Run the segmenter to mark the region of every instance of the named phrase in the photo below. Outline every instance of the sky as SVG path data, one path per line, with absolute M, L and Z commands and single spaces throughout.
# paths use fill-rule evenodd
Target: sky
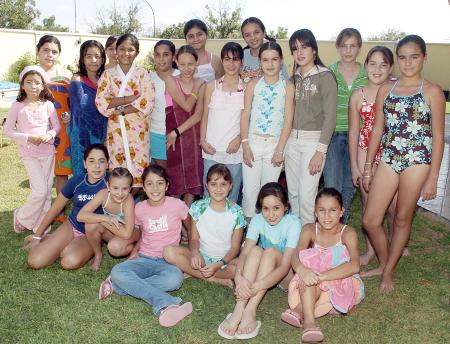
M 206 13 L 204 6 L 208 4 L 215 6 L 220 2 L 228 4 L 232 10 L 237 6 L 242 8 L 242 19 L 252 16 L 260 18 L 266 26 L 267 31 L 276 30 L 278 26 L 287 27 L 289 35 L 300 28 L 308 28 L 313 32 L 318 40 L 327 40 L 334 39 L 342 28 L 349 27 L 357 28 L 364 38 L 383 32 L 390 28 L 394 28 L 409 34 L 419 34 L 428 42 L 450 42 L 450 0 L 343 0 L 339 1 L 333 0 L 244 0 L 240 1 L 230 0 L 147 0 L 153 9 L 155 14 L 156 27 L 161 27 L 195 18 L 205 17 Z M 114 2 L 119 10 L 126 10 L 129 0 L 36 0 L 36 5 L 41 13 L 40 19 L 55 15 L 57 24 L 70 27 L 70 31 L 74 31 L 75 25 L 74 5 L 76 2 L 77 16 L 77 32 L 88 32 L 90 23 L 95 23 L 98 13 L 113 7 Z M 141 8 L 139 18 L 147 32 L 153 32 L 153 18 L 151 10 L 144 0 L 134 0 Z

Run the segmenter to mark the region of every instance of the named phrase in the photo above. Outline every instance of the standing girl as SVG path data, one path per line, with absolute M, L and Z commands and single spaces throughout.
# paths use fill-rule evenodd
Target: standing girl
M 203 163 L 201 155 L 200 138 L 200 127 L 199 123 L 202 115 L 204 91 L 203 80 L 194 78 L 194 74 L 198 57 L 196 51 L 190 46 L 186 45 L 179 48 L 176 55 L 176 61 L 181 75 L 174 77 L 167 77 L 165 83 L 169 97 L 166 110 L 167 160 L 168 173 L 171 179 L 168 193 L 171 195 L 180 196 L 184 195 L 184 200 L 189 207 L 192 203 L 195 195 L 201 195 L 203 191 L 202 183 L 203 171 Z
M 154 109 L 151 115 L 150 138 L 150 155 L 152 160 L 159 165 L 165 168 L 167 167 L 166 138 L 166 117 L 167 97 L 165 87 L 165 81 L 168 76 L 175 76 L 179 75 L 179 70 L 174 68 L 175 50 L 175 46 L 171 41 L 165 40 L 159 40 L 154 47 L 154 60 L 156 71 L 151 71 L 151 77 L 155 85 L 155 104 Z
M 107 69 L 112 68 L 116 66 L 118 62 L 117 60 L 116 47 L 117 37 L 115 36 L 109 36 L 105 44 L 105 49 L 106 55 L 108 59 L 108 63 L 105 65 L 105 69 Z
M 113 169 L 109 175 L 108 188 L 98 192 L 94 198 L 81 209 L 77 216 L 77 221 L 85 223 L 86 236 L 94 252 L 94 258 L 92 264 L 92 269 L 97 272 L 102 262 L 102 240 L 108 242 L 108 249 L 114 251 L 117 246 L 125 247 L 125 251 L 123 255 L 128 255 L 133 248 L 133 243 L 139 239 L 139 232 L 134 230 L 134 201 L 130 193 L 133 178 L 130 172 L 126 168 L 119 167 Z M 100 208 L 104 211 L 99 215 L 96 210 Z
M 13 215 L 13 226 L 16 234 L 28 229 L 35 232 L 51 205 L 51 191 L 53 183 L 54 146 L 53 142 L 60 129 L 60 125 L 52 102 L 53 98 L 47 87 L 48 78 L 44 70 L 38 66 L 28 66 L 20 74 L 20 89 L 17 101 L 12 104 L 5 125 L 5 134 L 16 141 L 20 145 L 19 154 L 28 173 L 31 192 L 23 206 L 14 210 Z
M 259 56 L 264 75 L 261 79 L 256 79 L 249 82 L 245 91 L 244 108 L 242 112 L 240 130 L 243 149 L 243 207 L 246 217 L 253 217 L 255 213 L 255 207 L 258 191 L 265 183 L 278 181 L 281 172 L 285 145 L 291 131 L 294 106 L 294 85 L 288 80 L 281 79 L 279 74 L 283 58 L 281 47 L 276 42 L 265 42 L 259 51 Z
M 69 127 L 69 132 L 71 147 L 72 170 L 74 175 L 79 174 L 84 174 L 83 155 L 87 147 L 91 144 L 104 142 L 106 135 L 107 118 L 101 115 L 95 104 L 95 98 L 97 90 L 97 82 L 104 70 L 105 62 L 105 52 L 102 45 L 98 41 L 92 40 L 88 40 L 81 45 L 78 72 L 72 78 L 69 91 L 70 95 L 71 118 Z
M 397 61 L 401 75 L 394 85 L 386 84 L 381 86 L 376 96 L 376 112 L 375 121 L 364 167 L 363 181 L 366 191 L 370 190 L 363 219 L 363 223 L 379 261 L 379 266 L 363 275 L 363 277 L 381 275 L 380 292 L 388 293 L 394 290 L 394 276 L 395 268 L 410 236 L 412 220 L 418 199 L 428 200 L 436 198 L 437 184 L 444 146 L 444 127 L 445 101 L 441 87 L 423 78 L 421 73 L 427 57 L 425 41 L 417 35 L 408 35 L 399 41 L 396 48 Z M 384 215 L 396 192 L 397 198 L 392 238 L 389 249 L 387 238 L 382 225 Z M 372 175 L 372 166 L 381 140 L 383 146 L 381 158 L 376 174 Z
M 117 39 L 116 47 L 118 63 L 115 68 L 107 69 L 100 78 L 96 98 L 96 104 L 98 109 L 108 120 L 106 144 L 111 158 L 110 167 L 126 167 L 134 177 L 133 187 L 142 187 L 140 177 L 144 169 L 148 164 L 150 159 L 149 134 L 150 121 L 149 116 L 153 109 L 155 88 L 148 72 L 144 69 L 135 65 L 134 61 L 139 52 L 139 40 L 132 34 L 124 34 Z
M 258 213 L 252 220 L 249 226 L 244 246 L 239 256 L 234 280 L 236 285 L 235 292 L 236 304 L 232 313 L 228 314 L 225 320 L 219 325 L 218 330 L 219 335 L 228 339 L 249 339 L 257 336 L 262 323 L 256 319 L 256 311 L 266 291 L 286 277 L 290 269 L 291 261 L 301 230 L 301 223 L 297 217 L 288 213 L 289 205 L 287 193 L 279 183 L 268 183 L 262 187 L 257 197 L 256 206 Z
M 207 82 L 220 78 L 224 73 L 221 61 L 219 57 L 206 50 L 206 43 L 208 36 L 208 30 L 206 24 L 202 21 L 198 19 L 193 19 L 186 22 L 183 30 L 186 42 L 194 48 L 198 56 L 196 72 L 194 76 Z
M 71 73 L 57 62 L 61 51 L 61 44 L 57 37 L 50 35 L 43 35 L 40 39 L 37 45 L 37 57 L 40 65 L 46 73 L 49 79 L 48 86 L 54 99 L 53 101 L 60 123 L 61 128 L 55 140 L 54 144 L 56 148 L 55 161 L 55 174 L 56 178 L 55 183 L 56 192 L 59 193 L 64 185 L 67 181 L 70 174 L 72 174 L 71 163 L 70 144 L 68 134 L 64 124 L 70 120 L 70 116 L 64 114 L 70 111 L 68 102 L 69 96 L 69 86 L 71 77 Z M 56 221 L 61 222 L 66 218 L 60 216 Z
M 163 257 L 163 251 L 166 246 L 179 244 L 182 224 L 188 217 L 188 208 L 183 202 L 175 198 L 165 196 L 169 182 L 168 176 L 163 168 L 157 165 L 150 165 L 144 171 L 142 177 L 144 191 L 148 195 L 148 200 L 140 202 L 135 206 L 135 223 L 141 227 L 142 235 L 140 240 L 131 254 L 129 259 L 117 265 L 112 269 L 111 274 L 100 286 L 99 299 L 103 299 L 115 292 L 120 295 L 129 295 L 143 300 L 153 307 L 153 313 L 157 316 L 162 327 L 172 327 L 192 312 L 192 304 L 188 302 L 180 305 L 182 299 L 169 295 L 168 291 L 179 289 L 183 281 L 183 273 L 179 268 L 166 262 Z
M 30 252 L 28 258 L 28 265 L 35 269 L 39 269 L 44 268 L 52 264 L 59 258 L 62 267 L 68 270 L 77 269 L 83 266 L 90 260 L 93 255 L 93 251 L 86 237 L 84 224 L 77 221 L 77 215 L 81 208 L 92 199 L 101 190 L 107 187 L 105 176 L 108 163 L 108 153 L 106 147 L 100 144 L 93 144 L 86 149 L 84 159 L 86 174 L 73 176 L 65 185 L 44 217 L 34 235 L 28 237 Z M 73 209 L 67 220 L 62 223 L 51 235 L 43 237 L 54 219 L 67 204 L 73 198 Z M 120 255 L 121 252 L 111 252 L 115 255 Z M 96 210 L 100 212 L 101 208 Z
M 240 123 L 241 113 L 244 107 L 244 91 L 245 87 L 243 82 L 239 75 L 240 68 L 243 56 L 243 51 L 240 45 L 234 42 L 227 42 L 221 50 L 221 58 L 225 72 L 224 76 L 217 80 L 211 81 L 205 86 L 205 105 L 200 130 L 200 142 L 203 150 L 202 155 L 204 159 L 204 183 L 206 186 L 206 176 L 210 167 L 218 163 L 226 164 L 227 167 L 231 172 L 233 183 L 232 189 L 228 197 L 232 202 L 237 202 L 239 196 L 242 179 L 242 155 L 240 131 Z M 209 194 L 205 187 L 205 196 Z
M 247 83 L 254 78 L 258 79 L 262 77 L 264 73 L 263 72 L 259 57 L 259 51 L 263 44 L 268 41 L 276 41 L 273 39 L 268 37 L 266 31 L 265 27 L 261 20 L 255 17 L 249 17 L 242 22 L 241 29 L 241 34 L 247 45 L 244 49 L 243 61 L 240 74 L 242 79 Z M 288 79 L 288 73 L 285 65 L 283 62 L 280 75 L 284 80 Z
M 367 150 L 372 132 L 375 115 L 375 98 L 381 85 L 388 82 L 394 64 L 393 55 L 389 48 L 382 46 L 375 46 L 369 51 L 364 65 L 368 76 L 368 84 L 355 91 L 350 98 L 349 109 L 349 136 L 348 136 L 350 160 L 353 184 L 360 188 L 362 203 L 362 214 L 364 214 L 365 208 L 367 201 L 367 192 L 363 189 L 362 176 L 364 169 L 364 164 L 366 160 Z M 367 252 L 361 256 L 361 265 L 367 265 L 374 255 L 374 251 L 367 237 L 366 242 Z M 372 165 L 372 171 L 374 174 L 378 165 L 381 153 L 381 144 L 375 156 L 375 164 Z M 390 208 L 395 208 L 395 197 Z M 388 212 L 393 215 L 391 211 Z
M 289 40 L 289 45 L 295 61 L 293 80 L 295 84 L 295 112 L 292 129 L 286 148 L 285 164 L 288 187 L 289 197 L 293 213 L 300 217 L 303 223 L 309 223 L 314 222 L 314 200 L 316 196 L 328 146 L 334 129 L 336 116 L 336 104 L 337 88 L 334 76 L 322 63 L 319 56 L 317 41 L 310 30 L 302 29 L 293 33 Z
M 243 230 L 247 225 L 241 207 L 230 201 L 227 197 L 232 187 L 233 182 L 230 170 L 223 164 L 215 164 L 207 172 L 207 186 L 210 196 L 193 203 L 189 211 L 192 218 L 190 230 L 189 248 L 176 246 L 165 247 L 164 256 L 166 260 L 182 269 L 187 274 L 203 280 L 224 285 L 232 288 L 235 271 L 235 259 L 239 252 L 241 245 Z
M 282 314 L 282 319 L 292 325 L 299 327 L 303 324 L 302 343 L 321 342 L 324 338 L 320 328 L 315 325 L 315 318 L 330 314 L 346 314 L 350 309 L 364 298 L 364 286 L 358 274 L 359 270 L 359 259 L 357 235 L 355 229 L 339 223 L 344 211 L 342 204 L 342 198 L 339 192 L 332 188 L 324 188 L 317 195 L 315 202 L 315 214 L 317 222 L 304 225 L 297 248 L 292 258 L 292 266 L 296 274 L 289 284 L 289 294 L 288 299 L 290 308 Z

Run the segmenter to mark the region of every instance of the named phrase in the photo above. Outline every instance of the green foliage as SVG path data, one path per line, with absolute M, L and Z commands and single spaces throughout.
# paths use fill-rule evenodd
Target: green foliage
M 218 39 L 235 38 L 239 38 L 241 35 L 240 28 L 242 20 L 242 11 L 240 7 L 237 7 L 233 10 L 230 9 L 229 5 L 224 2 L 219 1 L 217 6 L 206 5 L 205 7 L 207 12 L 205 19 L 209 32 L 209 37 Z
M 158 37 L 166 39 L 184 39 L 184 36 L 183 29 L 186 22 L 181 22 L 177 24 L 173 24 L 164 28 L 158 36 L 157 34 Z
M 397 29 L 391 28 L 387 29 L 387 30 L 375 35 L 371 36 L 366 39 L 369 41 L 397 41 L 407 35 L 406 34 L 406 33 Z
M 19 83 L 19 75 L 22 70 L 27 66 L 31 65 L 36 64 L 35 58 L 34 57 L 31 52 L 28 52 L 18 58 L 9 68 L 8 71 L 4 77 L 4 79 L 8 81 L 13 82 Z
M 40 13 L 35 6 L 35 0 L 0 0 L 0 27 L 4 28 L 15 29 L 30 29 L 35 19 L 39 18 Z
M 54 15 L 43 19 L 43 23 L 42 25 L 36 24 L 33 25 L 33 29 L 40 31 L 45 31 L 64 32 L 68 32 L 69 28 L 68 27 L 64 27 L 60 25 L 55 22 L 56 20 L 55 16 Z
M 137 3 L 131 2 L 126 10 L 122 11 L 114 5 L 112 9 L 109 9 L 99 12 L 96 19 L 96 24 L 90 24 L 90 31 L 95 34 L 112 35 L 119 36 L 126 33 L 134 33 L 136 34 L 142 31 L 142 25 L 138 17 L 139 9 Z M 125 12 L 125 17 L 120 13 Z
M 287 39 L 288 37 L 288 28 L 278 26 L 276 33 L 274 30 L 270 30 L 268 34 L 269 37 L 277 39 Z
M 151 51 L 147 56 L 140 60 L 137 60 L 136 64 L 141 67 L 145 68 L 148 71 L 155 71 L 155 65 L 154 61 L 153 54 Z

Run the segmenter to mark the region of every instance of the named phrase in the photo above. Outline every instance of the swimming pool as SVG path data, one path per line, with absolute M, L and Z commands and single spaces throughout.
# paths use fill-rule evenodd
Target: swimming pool
M 1 81 L 0 79 L 0 92 L 5 91 L 13 90 L 17 90 L 19 88 L 19 84 L 10 82 L 8 81 Z

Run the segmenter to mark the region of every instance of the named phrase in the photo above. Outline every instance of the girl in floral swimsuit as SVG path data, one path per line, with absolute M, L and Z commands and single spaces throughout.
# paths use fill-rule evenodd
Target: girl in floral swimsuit
M 396 52 L 400 73 L 399 79 L 393 86 L 388 84 L 382 85 L 377 93 L 375 121 L 365 163 L 363 177 L 363 185 L 366 191 L 370 190 L 363 220 L 364 227 L 379 259 L 379 266 L 361 275 L 365 277 L 381 275 L 380 293 L 388 293 L 394 290 L 394 272 L 402 252 L 410 237 L 412 220 L 418 199 L 427 200 L 436 198 L 437 184 L 444 146 L 444 124 L 445 100 L 440 86 L 422 78 L 421 72 L 427 57 L 425 41 L 417 35 L 407 35 L 397 43 Z M 388 241 L 382 226 L 384 214 L 396 193 L 398 193 L 392 239 L 388 250 Z M 372 165 L 382 136 L 383 149 L 380 163 L 374 177 L 372 173 Z
M 393 68 L 394 60 L 392 52 L 389 48 L 382 46 L 375 46 L 369 51 L 364 64 L 369 80 L 367 85 L 355 91 L 351 96 L 349 104 L 349 148 L 350 160 L 353 184 L 360 188 L 363 214 L 366 206 L 368 194 L 362 186 L 362 176 L 366 159 L 367 151 L 372 133 L 375 116 L 375 98 L 380 86 L 388 82 Z M 360 259 L 361 265 L 367 265 L 375 253 L 367 237 L 366 244 L 367 249 Z M 372 167 L 372 173 L 374 173 L 378 165 L 381 154 L 381 142 L 375 157 L 375 163 Z M 389 208 L 390 219 L 395 209 L 395 196 Z

